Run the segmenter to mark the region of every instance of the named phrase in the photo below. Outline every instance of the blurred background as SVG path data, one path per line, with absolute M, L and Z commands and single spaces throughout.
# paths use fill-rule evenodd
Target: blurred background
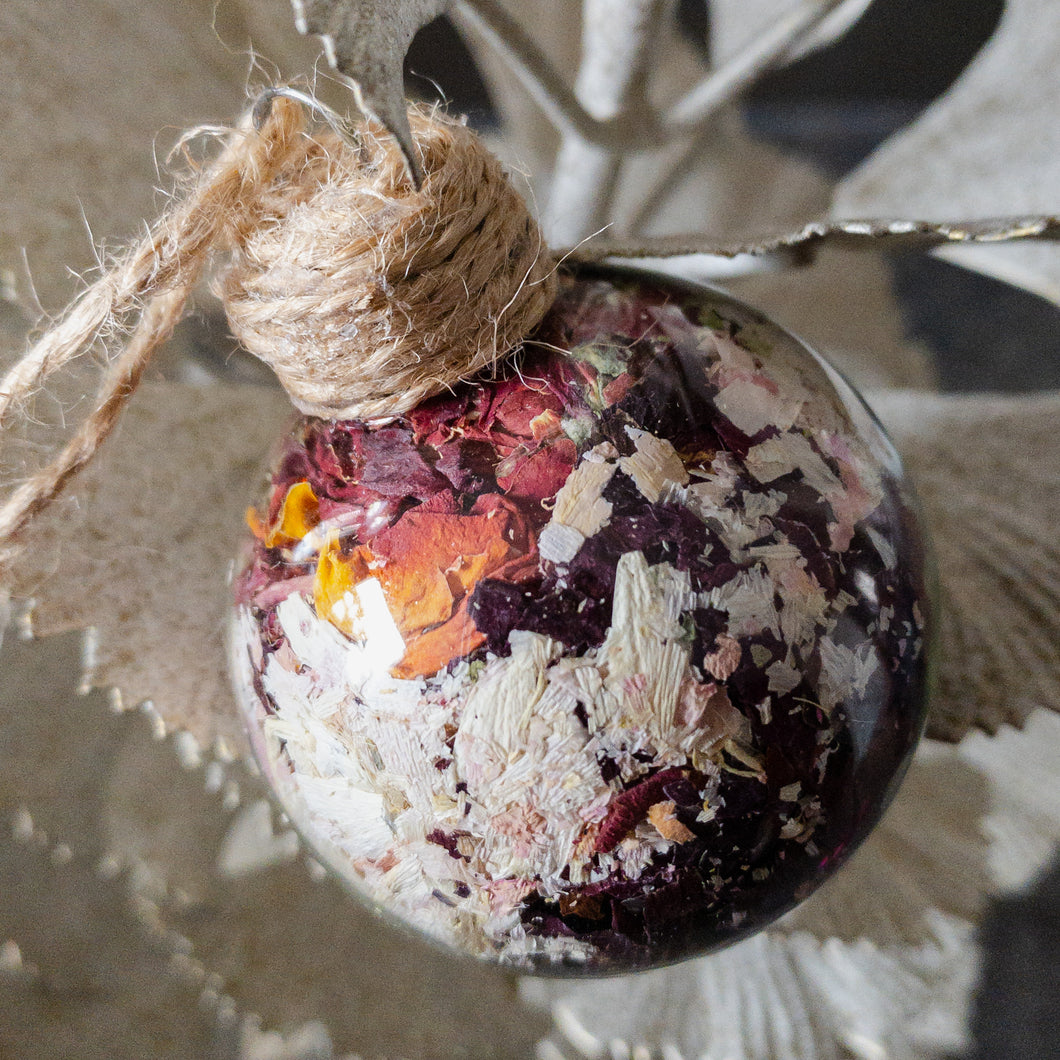
M 739 105 L 746 127 L 755 138 L 812 165 L 830 180 L 839 181 L 889 138 L 909 124 L 950 87 L 996 30 L 1004 9 L 1004 0 L 876 0 L 845 36 L 765 76 L 744 97 Z M 937 382 L 942 391 L 1027 391 L 1060 387 L 1060 306 L 932 256 L 902 254 L 887 259 L 907 338 L 923 342 L 933 355 Z M 452 110 L 467 114 L 474 127 L 504 135 L 484 77 L 451 21 L 443 17 L 421 30 L 414 41 L 405 65 L 407 92 L 414 98 L 448 102 Z M 680 0 L 676 12 L 684 37 L 700 53 L 705 67 L 711 54 L 709 0 Z

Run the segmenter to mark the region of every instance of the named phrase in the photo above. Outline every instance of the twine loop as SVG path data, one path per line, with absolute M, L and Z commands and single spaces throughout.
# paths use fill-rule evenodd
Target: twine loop
M 20 485 L 0 507 L 0 569 L 12 557 L 11 541 L 89 460 L 117 422 L 149 359 L 180 318 L 193 289 L 210 267 L 236 337 L 271 367 L 302 412 L 334 419 L 400 416 L 425 398 L 492 366 L 522 340 L 544 315 L 556 294 L 555 264 L 535 222 L 495 158 L 467 127 L 436 114 L 414 111 L 410 118 L 424 180 L 417 189 L 395 144 L 377 127 L 365 124 L 349 137 L 331 128 L 310 131 L 301 102 L 275 90 L 231 132 L 219 156 L 148 232 L 70 306 L 0 381 L 0 431 L 54 373 L 91 347 L 97 336 L 130 331 L 126 344 L 112 352 L 93 410 L 55 460 Z

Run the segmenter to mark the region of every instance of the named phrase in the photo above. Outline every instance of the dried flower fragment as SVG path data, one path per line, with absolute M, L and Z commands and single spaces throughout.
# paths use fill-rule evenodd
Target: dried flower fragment
M 648 818 L 657 830 L 665 839 L 678 843 L 682 843 L 695 839 L 695 834 L 679 821 L 674 814 L 677 805 L 672 801 L 663 801 L 652 805 L 648 811 Z

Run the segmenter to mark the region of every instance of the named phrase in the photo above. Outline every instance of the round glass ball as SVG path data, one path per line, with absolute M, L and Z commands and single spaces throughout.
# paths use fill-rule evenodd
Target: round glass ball
M 237 585 L 232 650 L 236 685 L 257 756 L 286 811 L 322 861 L 364 898 L 438 942 L 532 972 L 615 972 L 659 965 L 708 951 L 760 929 L 816 889 L 871 829 L 892 797 L 922 728 L 928 684 L 924 548 L 897 457 L 878 424 L 844 380 L 811 349 L 754 311 L 708 288 L 639 272 L 596 269 L 565 277 L 556 304 L 523 349 L 493 380 L 462 385 L 403 416 L 371 423 L 303 418 L 284 442 L 263 502 L 248 515 L 254 541 Z

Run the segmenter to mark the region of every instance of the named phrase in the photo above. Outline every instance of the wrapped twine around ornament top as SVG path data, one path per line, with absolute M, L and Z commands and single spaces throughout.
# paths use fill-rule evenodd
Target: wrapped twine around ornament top
M 425 398 L 490 367 L 521 342 L 546 313 L 556 292 L 555 264 L 531 215 L 496 159 L 466 126 L 433 113 L 413 110 L 410 119 L 424 179 L 417 189 L 397 147 L 379 127 L 365 124 L 347 137 L 331 129 L 309 130 L 301 103 L 270 92 L 265 117 L 246 116 L 215 161 L 139 243 L 82 294 L 0 382 L 0 425 L 2 429 L 54 372 L 90 347 L 95 339 L 137 318 L 128 340 L 108 366 L 94 410 L 54 462 L 21 484 L 0 509 L 0 568 L 11 553 L 11 541 L 92 456 L 119 418 L 151 355 L 180 318 L 190 294 L 209 267 L 236 338 L 271 366 L 300 411 L 324 417 L 365 419 L 404 414 Z

